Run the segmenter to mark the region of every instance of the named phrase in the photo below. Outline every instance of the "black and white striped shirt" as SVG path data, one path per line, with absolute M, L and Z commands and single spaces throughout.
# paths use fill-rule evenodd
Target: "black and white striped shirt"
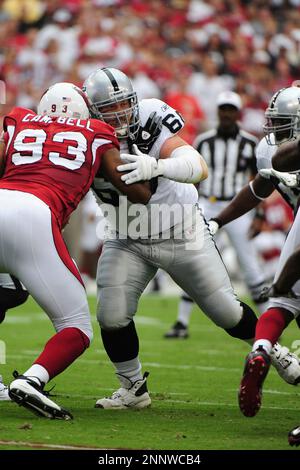
M 237 127 L 236 131 L 229 137 L 225 138 L 218 129 L 214 129 L 199 135 L 194 142 L 194 146 L 204 158 L 208 166 L 209 173 L 207 179 L 201 182 L 199 189 L 199 194 L 207 198 L 212 197 L 218 200 L 231 200 L 242 188 L 257 171 L 256 166 L 255 148 L 257 144 L 256 137 Z

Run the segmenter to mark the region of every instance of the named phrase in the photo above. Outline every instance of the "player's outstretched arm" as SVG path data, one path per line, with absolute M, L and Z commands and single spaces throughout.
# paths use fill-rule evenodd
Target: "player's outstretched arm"
M 208 177 L 208 169 L 205 160 L 197 151 L 178 136 L 174 136 L 166 140 L 161 149 L 159 160 L 141 152 L 136 145 L 132 146 L 135 154 L 122 154 L 121 157 L 125 163 L 117 168 L 119 172 L 129 171 L 120 177 L 127 185 L 135 183 L 142 180 L 149 180 L 158 176 L 164 177 L 175 181 L 187 183 L 198 183 Z
M 275 189 L 273 183 L 265 178 L 257 174 L 254 179 L 239 192 L 225 209 L 220 212 L 213 220 L 214 220 L 218 223 L 219 227 L 223 226 L 247 213 L 254 208 L 263 200 L 269 196 Z
M 296 171 L 300 169 L 300 140 L 296 140 L 294 141 L 288 142 L 281 145 L 280 146 L 275 153 L 272 158 L 272 165 L 274 169 L 280 171 L 285 172 Z
M 127 195 L 128 199 L 133 203 L 147 204 L 152 195 L 149 182 L 137 183 L 129 186 L 124 183 L 121 179 L 121 173 L 116 169 L 122 162 L 120 155 L 118 150 L 114 149 L 110 149 L 105 152 L 102 157 L 101 169 L 101 173 L 112 183 L 114 187 L 121 191 L 123 194 Z

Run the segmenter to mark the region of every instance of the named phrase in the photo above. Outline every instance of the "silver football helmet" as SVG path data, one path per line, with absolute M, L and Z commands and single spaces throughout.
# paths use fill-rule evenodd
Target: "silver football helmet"
M 93 117 L 100 119 L 113 126 L 119 139 L 124 139 L 128 138 L 134 139 L 138 131 L 140 121 L 139 116 L 139 110 L 136 92 L 134 92 L 132 84 L 129 78 L 120 70 L 113 68 L 101 68 L 90 74 L 83 84 L 83 90 L 86 94 L 90 102 L 90 109 Z
M 267 141 L 269 145 L 278 145 L 284 142 L 295 139 L 299 136 L 300 130 L 300 88 L 296 86 L 292 86 L 290 87 L 281 89 L 274 94 L 265 113 L 266 123 L 263 128 Z

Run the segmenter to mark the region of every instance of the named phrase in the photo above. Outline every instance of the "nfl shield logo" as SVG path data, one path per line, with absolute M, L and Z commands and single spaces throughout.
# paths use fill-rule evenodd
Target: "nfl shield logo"
M 151 136 L 148 132 L 144 131 L 142 131 L 142 139 L 144 140 L 148 140 Z

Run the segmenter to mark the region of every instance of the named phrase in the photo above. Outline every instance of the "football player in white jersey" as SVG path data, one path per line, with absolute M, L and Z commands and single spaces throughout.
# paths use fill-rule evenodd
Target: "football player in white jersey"
M 121 177 L 128 185 L 138 180 L 149 180 L 152 188 L 152 196 L 140 218 L 138 233 L 132 231 L 130 215 L 136 214 L 134 206 L 125 207 L 116 189 L 103 178 L 96 178 L 93 188 L 114 229 L 114 236 L 105 240 L 103 251 L 99 261 L 97 274 L 98 292 L 97 316 L 105 349 L 116 370 L 121 387 L 108 398 L 99 399 L 95 406 L 103 409 L 143 408 L 149 406 L 151 402 L 146 383 L 148 372 L 142 375 L 139 357 L 139 342 L 133 319 L 136 312 L 139 299 L 149 281 L 153 278 L 158 268 L 164 269 L 182 289 L 186 291 L 211 320 L 232 336 L 252 343 L 257 320 L 252 310 L 236 298 L 227 273 L 201 212 L 195 205 L 198 198 L 197 192 L 192 184 L 206 177 L 206 165 L 201 156 L 176 134 L 184 124 L 182 118 L 176 111 L 160 100 L 148 99 L 137 102 L 137 97 L 127 76 L 117 69 L 107 68 L 97 70 L 88 77 L 83 88 L 89 98 L 93 115 L 114 126 L 120 142 L 124 165 L 119 166 L 119 171 L 130 171 Z M 273 355 L 273 362 L 280 374 L 289 383 L 295 379 L 289 375 L 291 368 L 284 369 Z M 153 209 L 167 209 L 161 218 Z M 170 220 L 168 211 L 175 206 L 177 210 L 173 212 Z M 300 377 L 299 363 L 295 361 L 298 368 L 296 375 Z M 116 208 L 115 212 L 110 211 L 111 206 Z
M 276 308 L 275 313 L 277 320 L 281 317 L 283 321 L 277 327 L 277 331 L 272 331 L 271 333 L 275 339 L 279 336 L 291 318 L 291 313 L 299 321 L 300 301 L 300 212 L 298 210 L 292 227 L 288 235 L 282 252 L 280 258 L 279 263 L 273 284 L 269 290 L 269 292 L 272 297 L 272 306 Z M 300 103 L 297 107 L 296 99 L 300 102 L 300 94 L 295 97 L 295 106 L 298 111 L 293 120 L 293 137 L 292 142 L 281 146 L 276 152 L 272 159 L 272 168 L 265 170 L 260 170 L 267 176 L 272 176 L 278 179 L 287 188 L 298 192 L 300 188 L 300 159 L 299 140 L 295 139 L 300 136 Z M 256 346 L 262 347 L 262 356 L 261 361 L 265 359 L 268 365 L 268 351 L 270 344 L 270 340 L 269 331 L 265 329 L 265 324 L 266 318 L 264 315 L 258 323 L 260 334 L 256 339 Z M 246 397 L 247 402 L 255 390 L 259 389 L 260 395 L 264 379 L 267 375 L 268 367 L 265 368 L 262 380 L 255 383 L 253 388 L 253 377 L 249 380 L 249 367 L 246 366 L 241 389 Z M 300 446 L 300 426 L 297 426 L 288 433 L 288 441 L 291 446 Z M 258 368 L 256 362 L 259 355 L 254 351 L 250 360 L 254 361 L 256 370 Z M 249 385 L 245 387 L 245 381 L 248 375 L 248 382 L 251 386 L 249 390 Z
M 285 328 L 294 318 L 298 319 L 300 310 L 300 281 L 296 282 L 300 275 L 299 264 L 296 251 L 300 243 L 300 214 L 297 210 L 300 191 L 299 179 L 296 174 L 280 173 L 283 171 L 299 169 L 299 143 L 297 139 L 300 134 L 300 87 L 292 86 L 280 90 L 273 96 L 266 111 L 267 124 L 264 128 L 266 136 L 260 143 L 257 150 L 257 164 L 259 173 L 253 181 L 238 194 L 232 202 L 215 219 L 210 221 L 211 231 L 215 233 L 219 227 L 237 218 L 254 207 L 271 194 L 275 188 L 279 191 L 291 206 L 296 214 L 294 222 L 288 236 L 281 254 L 273 286 L 266 293 L 270 300 L 270 307 L 259 319 L 252 351 L 246 358 L 246 364 L 239 392 L 239 406 L 245 416 L 253 416 L 260 410 L 262 393 L 262 386 L 270 365 L 270 354 L 273 346 Z M 288 365 L 293 359 L 292 354 L 284 354 L 285 348 L 278 352 L 280 362 Z M 295 379 L 295 383 L 299 383 L 299 379 Z
M 247 356 L 245 368 L 240 388 L 239 399 L 241 411 L 247 416 L 252 416 L 258 412 L 261 402 L 262 386 L 269 369 L 269 354 L 273 344 L 279 337 L 287 326 L 294 318 L 299 319 L 300 307 L 300 213 L 298 209 L 281 253 L 273 284 L 268 291 L 271 298 L 271 308 L 263 314 L 258 323 L 252 352 Z M 290 122 L 291 142 L 280 146 L 272 158 L 272 169 L 262 170 L 264 174 L 274 176 L 283 183 L 286 187 L 299 190 L 300 186 L 299 172 L 300 168 L 300 151 L 299 146 L 300 124 L 300 89 L 296 88 L 298 95 L 294 91 L 294 106 L 298 111 Z M 290 445 L 300 445 L 300 439 L 299 426 L 291 431 L 288 436 Z M 286 105 L 286 109 L 290 110 L 292 106 L 291 99 Z M 287 124 L 281 123 L 281 127 Z

